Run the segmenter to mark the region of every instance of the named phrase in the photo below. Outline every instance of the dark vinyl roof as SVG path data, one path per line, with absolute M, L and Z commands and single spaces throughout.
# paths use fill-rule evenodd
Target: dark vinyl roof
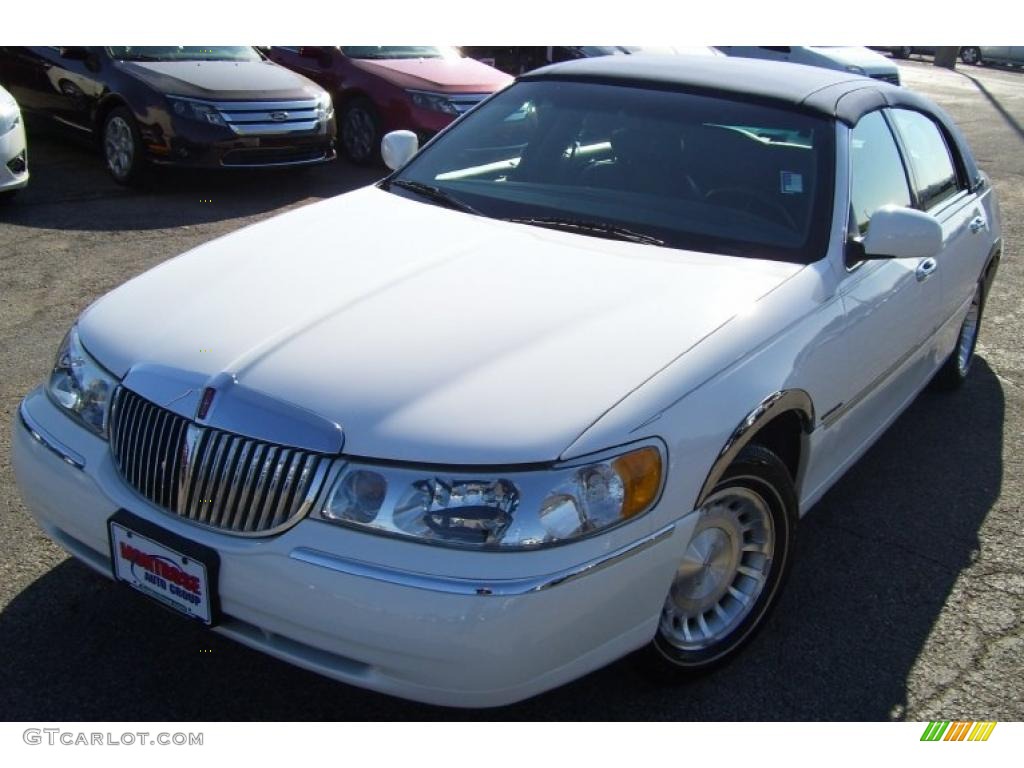
M 973 156 L 962 134 L 945 111 L 926 98 L 908 89 L 870 78 L 841 71 L 790 63 L 734 57 L 712 57 L 681 55 L 628 55 L 580 59 L 544 67 L 520 76 L 520 80 L 567 80 L 655 86 L 699 93 L 711 93 L 770 102 L 836 119 L 850 126 L 855 125 L 864 114 L 885 107 L 903 107 L 933 115 L 959 147 L 972 182 L 977 180 L 978 172 Z

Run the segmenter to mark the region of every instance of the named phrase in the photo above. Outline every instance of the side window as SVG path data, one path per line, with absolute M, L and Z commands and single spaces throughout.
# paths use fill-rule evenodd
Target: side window
M 851 234 L 864 235 L 867 231 L 870 218 L 875 211 L 886 205 L 911 206 L 911 198 L 903 164 L 893 136 L 881 112 L 876 111 L 865 115 L 853 130 L 851 136 Z
M 894 109 L 893 114 L 896 125 L 908 153 L 915 180 L 916 191 L 922 208 L 926 210 L 956 194 L 960 189 L 953 159 L 942 132 L 930 118 L 921 113 L 902 109 Z

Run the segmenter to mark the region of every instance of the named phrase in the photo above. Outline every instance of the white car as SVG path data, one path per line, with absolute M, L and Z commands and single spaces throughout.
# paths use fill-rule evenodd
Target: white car
M 417 153 L 414 133 L 388 134 L 382 154 L 397 171 L 384 182 L 270 219 L 196 248 L 134 279 L 92 304 L 66 335 L 49 381 L 23 399 L 13 429 L 13 464 L 25 503 L 46 534 L 88 565 L 239 642 L 341 681 L 426 702 L 469 707 L 507 704 L 564 683 L 640 648 L 669 674 L 703 670 L 733 656 L 765 619 L 791 566 L 797 522 L 931 380 L 954 387 L 969 374 L 985 297 L 1000 255 L 1000 223 L 994 191 L 946 113 L 910 91 L 828 70 L 736 58 L 599 57 L 536 70 L 476 107 Z M 127 649 L 134 631 L 131 616 L 119 615 Z
M 861 46 L 718 46 L 719 50 L 730 56 L 753 58 L 794 63 L 827 68 L 862 75 L 881 80 L 897 85 L 901 83 L 898 67 L 888 58 Z
M 20 109 L 15 99 L 0 85 L 0 199 L 11 196 L 18 190 L 26 186 L 29 179 L 26 136 Z

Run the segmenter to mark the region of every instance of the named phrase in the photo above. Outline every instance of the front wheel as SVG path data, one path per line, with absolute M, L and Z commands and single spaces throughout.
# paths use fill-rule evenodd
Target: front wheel
M 117 107 L 107 114 L 103 124 L 102 147 L 108 171 L 117 183 L 125 185 L 133 185 L 141 182 L 145 169 L 145 159 L 143 155 L 141 136 L 131 112 L 126 107 Z
M 798 512 L 797 496 L 788 469 L 774 452 L 754 443 L 744 448 L 696 513 L 700 516 L 691 540 L 675 574 L 663 607 L 659 629 L 647 653 L 662 672 L 687 675 L 703 672 L 732 658 L 762 625 L 773 606 L 790 567 Z
M 341 112 L 339 123 L 340 136 L 342 149 L 351 162 L 362 165 L 368 165 L 377 162 L 380 155 L 380 144 L 381 140 L 379 122 L 374 106 L 368 99 L 358 98 L 348 103 Z
M 980 48 L 976 46 L 967 46 L 961 48 L 960 55 L 961 60 L 966 64 L 978 65 L 982 64 L 982 60 Z

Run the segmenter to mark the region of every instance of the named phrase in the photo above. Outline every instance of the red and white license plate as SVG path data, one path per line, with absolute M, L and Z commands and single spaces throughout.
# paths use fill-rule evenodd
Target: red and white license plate
M 177 611 L 206 624 L 213 623 L 213 603 L 208 568 L 201 558 L 181 552 L 137 531 L 115 519 L 109 522 L 114 576 L 120 581 Z

